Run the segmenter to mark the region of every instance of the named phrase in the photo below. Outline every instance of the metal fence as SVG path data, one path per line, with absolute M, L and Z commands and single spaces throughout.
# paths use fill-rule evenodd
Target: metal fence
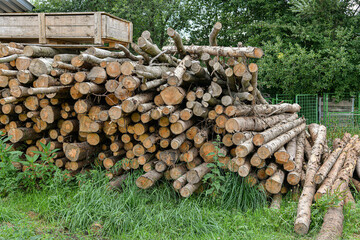
M 273 104 L 286 103 L 298 103 L 301 107 L 301 109 L 299 113 L 299 116 L 303 116 L 306 118 L 307 124 L 313 123 L 317 123 L 319 122 L 318 115 L 318 96 L 315 94 L 298 94 L 294 96 L 285 94 L 277 94 L 272 98 L 272 102 Z
M 354 95 L 350 95 L 344 96 L 340 99 L 335 94 L 329 93 L 323 94 L 323 99 L 322 103 L 323 109 L 321 119 L 323 123 L 330 127 L 355 128 L 359 128 L 360 120 L 360 108 L 359 110 L 360 102 L 360 93 Z
M 316 123 L 322 123 L 330 127 L 335 127 L 360 128 L 360 93 L 353 95 L 342 96 L 341 99 L 332 93 L 326 93 L 322 95 L 312 94 L 297 94 L 293 96 L 286 94 L 277 94 L 271 97 L 271 101 L 273 104 L 286 103 L 298 103 L 301 107 L 301 111 L 299 112 L 299 116 L 303 116 L 307 119 L 307 124 Z

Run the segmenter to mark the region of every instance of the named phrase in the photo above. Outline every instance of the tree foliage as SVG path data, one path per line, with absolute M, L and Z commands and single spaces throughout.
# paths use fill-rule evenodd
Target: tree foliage
M 181 33 L 185 42 L 196 44 L 208 44 L 208 36 L 214 23 L 219 20 L 224 26 L 218 37 L 218 45 L 236 46 L 237 42 L 242 42 L 246 45 L 262 47 L 265 53 L 264 57 L 257 61 L 260 66 L 259 79 L 264 91 L 271 93 L 285 93 L 289 94 L 335 92 L 340 95 L 344 93 L 359 91 L 360 87 L 360 41 L 359 0 L 212 0 L 151 0 L 147 1 L 133 0 L 68 0 L 65 5 L 63 0 L 34 0 L 37 7 L 35 11 L 105 11 L 133 22 L 134 26 L 134 42 L 140 36 L 142 31 L 147 30 L 151 32 L 153 40 L 160 46 L 166 45 L 168 38 L 166 34 L 166 28 L 172 27 Z

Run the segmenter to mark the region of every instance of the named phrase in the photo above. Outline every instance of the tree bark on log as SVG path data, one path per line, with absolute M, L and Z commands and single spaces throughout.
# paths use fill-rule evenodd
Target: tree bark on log
M 270 208 L 279 210 L 281 206 L 282 198 L 282 194 L 276 194 L 272 196 L 272 201 L 270 207 Z
M 201 182 L 194 184 L 188 183 L 183 187 L 181 188 L 180 193 L 181 196 L 186 198 L 191 196 L 201 185 L 202 183 Z
M 249 58 L 260 58 L 263 56 L 263 52 L 260 48 L 248 47 L 229 47 L 207 46 L 197 46 L 194 45 L 190 46 L 184 46 L 186 52 L 190 53 L 191 54 L 200 54 L 207 53 L 214 56 L 233 57 L 240 57 L 245 56 Z M 163 47 L 163 51 L 165 51 L 172 54 L 177 52 L 177 48 L 172 46 L 167 46 Z
M 232 118 L 227 121 L 225 127 L 226 130 L 230 133 L 238 132 L 243 131 L 262 131 L 267 128 L 275 125 L 281 121 L 282 121 L 290 117 L 292 115 L 286 114 L 281 114 L 265 118 L 255 117 L 244 117 Z
M 290 122 L 284 123 L 280 123 L 271 128 L 268 129 L 261 133 L 254 135 L 253 140 L 254 145 L 259 146 L 263 145 L 277 137 L 282 134 L 288 131 L 305 122 L 305 119 L 301 118 Z
M 186 173 L 184 173 L 181 177 L 177 178 L 173 183 L 173 186 L 175 190 L 179 191 L 182 187 L 186 185 L 187 181 L 186 177 Z
M 53 61 L 53 59 L 45 58 L 36 58 L 32 60 L 29 67 L 30 72 L 34 75 L 38 77 L 44 74 L 50 75 L 52 69 L 53 69 L 52 65 Z
M 208 167 L 207 168 L 208 163 L 204 163 L 200 165 L 187 172 L 186 177 L 188 182 L 192 184 L 194 184 L 199 183 L 204 176 L 212 170 Z
M 26 46 L 23 52 L 25 56 L 30 57 L 38 57 L 36 58 L 43 57 L 53 57 L 58 54 L 60 53 L 60 51 L 56 49 L 48 47 L 32 46 Z
M 321 125 L 319 129 L 317 138 L 312 149 L 312 153 L 307 165 L 307 169 L 305 178 L 305 182 L 303 190 L 299 200 L 297 215 L 295 222 L 294 227 L 295 232 L 302 235 L 306 234 L 308 231 L 310 226 L 311 210 L 311 206 L 314 196 L 316 189 L 316 185 L 314 181 L 314 177 L 319 167 L 321 156 L 323 149 L 324 144 L 326 144 L 326 126 Z
M 315 176 L 315 183 L 317 184 L 321 184 L 327 176 L 333 166 L 346 146 L 347 142 L 342 141 L 337 148 L 333 151 L 331 153 L 327 159 L 319 169 Z
M 158 47 L 158 46 L 152 43 L 143 37 L 139 37 L 141 38 L 138 38 L 138 45 L 143 51 L 152 56 L 155 57 L 159 55 L 158 60 L 161 62 L 166 63 L 168 63 L 173 66 L 176 66 L 176 64 L 169 55 L 165 54 L 160 55 L 161 54 L 161 50 Z M 176 50 L 177 52 L 177 49 Z
M 303 132 L 299 134 L 297 138 L 296 148 L 295 163 L 295 168 L 293 172 L 288 173 L 287 178 L 288 183 L 292 185 L 296 185 L 300 182 L 301 178 L 301 172 L 303 167 L 304 157 L 304 146 L 305 136 L 305 132 Z
M 83 160 L 87 158 L 91 155 L 92 152 L 97 151 L 95 150 L 99 148 L 98 147 L 92 146 L 86 142 L 83 142 L 79 143 L 69 143 L 63 146 L 63 149 L 65 153 L 65 156 L 71 161 L 79 161 Z
M 354 135 L 345 147 L 335 163 L 317 191 L 315 195 L 315 201 L 319 199 L 325 194 L 330 191 L 333 184 L 346 159 L 347 152 L 351 149 L 358 139 L 358 135 Z
M 0 63 L 7 63 L 15 60 L 19 57 L 21 56 L 18 54 L 14 54 L 12 55 L 0 58 Z
M 212 30 L 209 37 L 209 42 L 210 46 L 217 46 L 217 39 L 216 39 L 218 34 L 222 28 L 222 24 L 220 22 L 216 22 L 212 29 Z
M 22 141 L 39 139 L 41 136 L 42 135 L 37 133 L 31 128 L 13 128 L 9 130 L 8 134 L 12 143 L 16 143 Z
M 183 45 L 181 37 L 174 29 L 170 28 L 167 29 L 167 34 L 173 39 L 178 52 L 180 55 L 181 56 L 185 56 L 185 52 L 186 53 Z
M 257 151 L 258 154 L 260 158 L 265 159 L 269 157 L 282 146 L 283 146 L 293 138 L 305 130 L 306 124 L 304 123 L 300 125 L 281 135 L 269 142 L 261 146 Z

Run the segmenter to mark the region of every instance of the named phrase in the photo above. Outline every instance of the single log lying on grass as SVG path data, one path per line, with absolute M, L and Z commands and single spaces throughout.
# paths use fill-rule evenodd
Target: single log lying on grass
M 311 156 L 308 162 L 306 174 L 304 187 L 301 195 L 299 201 L 297 216 L 295 221 L 294 228 L 295 232 L 302 235 L 306 234 L 309 230 L 310 224 L 311 210 L 311 206 L 316 189 L 316 185 L 314 181 L 314 177 L 319 167 L 322 151 L 323 153 L 323 146 L 326 142 L 326 126 L 321 125 L 319 129 L 317 137 L 312 150 Z
M 276 194 L 272 196 L 272 201 L 270 207 L 270 208 L 275 209 L 280 209 L 282 198 L 282 194 Z

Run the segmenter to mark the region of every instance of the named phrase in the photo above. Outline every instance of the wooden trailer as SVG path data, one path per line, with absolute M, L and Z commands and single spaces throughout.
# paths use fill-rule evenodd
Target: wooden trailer
M 104 12 L 73 12 L 69 13 L 6 13 L 0 14 L 0 42 L 4 42 L 15 41 L 23 43 L 32 43 L 58 45 L 64 44 L 68 45 L 72 44 L 77 45 L 81 44 L 96 45 L 105 45 L 111 47 L 115 47 L 116 43 L 120 43 L 126 46 L 132 42 L 133 27 L 131 22 L 114 16 Z

